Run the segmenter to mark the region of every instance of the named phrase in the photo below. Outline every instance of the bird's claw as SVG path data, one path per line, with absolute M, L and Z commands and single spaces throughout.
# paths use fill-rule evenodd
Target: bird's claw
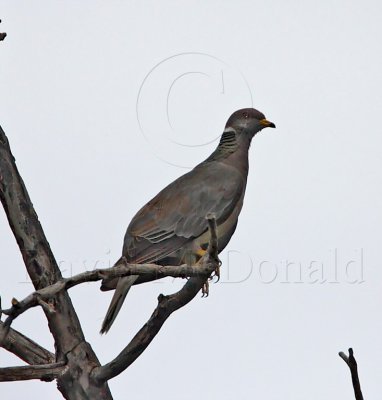
M 211 275 L 210 280 L 211 280 L 215 277 L 217 277 L 217 279 L 215 283 L 219 282 L 220 278 L 220 268 L 222 264 L 221 260 L 218 258 L 216 261 L 217 264 L 215 269 L 214 270 L 213 274 Z
M 218 265 L 216 267 L 214 271 L 214 275 L 212 277 L 216 276 L 217 278 L 216 282 L 215 283 L 219 282 L 221 274 L 220 276 L 220 272 L 221 262 L 219 259 Z
M 222 264 L 221 260 L 219 259 L 216 260 L 217 264 L 215 269 L 211 276 L 209 277 L 203 285 L 202 288 L 202 297 L 208 297 L 209 295 L 209 281 L 212 281 L 214 277 L 217 277 L 216 284 L 220 279 L 220 268 Z
M 203 283 L 202 290 L 202 298 L 204 297 L 208 297 L 209 295 L 209 285 L 208 278 L 204 284 Z

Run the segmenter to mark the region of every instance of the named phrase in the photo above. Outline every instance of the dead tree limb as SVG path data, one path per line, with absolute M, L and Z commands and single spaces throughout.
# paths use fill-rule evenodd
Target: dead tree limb
M 36 290 L 40 289 L 53 284 L 62 278 L 59 268 L 48 243 L 23 181 L 16 166 L 14 157 L 11 152 L 8 140 L 4 132 L 0 126 L 0 199 L 3 205 L 7 218 L 20 250 L 28 273 Z M 106 383 L 98 387 L 94 383 L 90 384 L 89 374 L 92 369 L 100 364 L 90 345 L 86 342 L 79 321 L 67 292 L 63 291 L 56 295 L 52 301 L 52 305 L 57 312 L 49 313 L 44 309 L 50 330 L 54 338 L 56 350 L 56 362 L 67 362 L 70 368 L 58 379 L 58 388 L 67 400 L 85 398 L 84 393 L 93 399 L 112 399 L 111 395 Z
M 62 375 L 67 367 L 63 361 L 59 363 L 54 363 L 41 365 L 27 366 L 9 367 L 0 369 L 0 382 L 7 381 L 13 381 L 28 380 L 37 379 L 48 382 L 58 378 L 61 374 Z
M 40 305 L 49 312 L 54 312 L 54 308 L 50 306 L 49 302 L 55 295 L 64 290 L 67 290 L 75 286 L 86 282 L 97 281 L 107 278 L 112 278 L 130 275 L 137 275 L 149 277 L 154 280 L 169 276 L 182 278 L 191 277 L 198 277 L 207 275 L 211 273 L 209 267 L 205 265 L 191 266 L 184 265 L 178 266 L 159 266 L 155 264 L 128 264 L 123 256 L 114 267 L 103 269 L 98 269 L 81 273 L 72 277 L 60 279 L 55 283 L 38 290 L 29 295 L 24 299 L 20 301 L 13 299 L 11 308 L 0 310 L 5 314 L 9 316 L 4 324 L 4 328 L 9 327 L 14 319 L 30 308 Z
M 11 328 L 5 338 L 2 344 L 3 348 L 12 353 L 21 359 L 29 364 L 33 365 L 40 364 L 47 364 L 55 362 L 55 355 L 21 333 Z M 2 336 L 3 324 L 0 320 L 0 336 Z
M 363 395 L 361 390 L 359 378 L 358 373 L 358 369 L 356 360 L 353 353 L 353 349 L 349 347 L 348 352 L 349 350 L 349 356 L 348 356 L 343 352 L 339 352 L 339 356 L 343 359 L 348 366 L 350 370 L 351 374 L 353 387 L 356 400 L 363 400 Z

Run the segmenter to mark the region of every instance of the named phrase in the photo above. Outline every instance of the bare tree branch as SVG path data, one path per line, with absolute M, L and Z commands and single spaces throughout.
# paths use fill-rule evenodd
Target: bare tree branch
M 158 298 L 158 304 L 150 318 L 146 323 L 116 358 L 107 364 L 101 367 L 95 368 L 92 373 L 92 377 L 99 382 L 104 382 L 118 375 L 131 365 L 143 352 L 148 346 L 162 327 L 164 323 L 171 314 L 191 301 L 202 288 L 213 271 L 215 271 L 219 268 L 220 262 L 217 255 L 217 245 L 216 222 L 214 218 L 210 216 L 208 220 L 211 234 L 208 250 L 201 260 L 201 267 L 206 270 L 206 274 L 191 278 L 187 282 L 181 290 L 169 296 L 160 295 Z
M 14 158 L 11 152 L 8 140 L 4 132 L 0 126 L 0 199 L 3 205 L 10 226 L 16 239 L 29 275 L 36 290 L 40 289 L 53 284 L 62 278 L 61 274 L 30 199 L 23 181 L 17 169 Z M 48 322 L 49 328 L 54 338 L 55 342 L 57 361 L 68 361 L 70 367 L 58 381 L 58 386 L 65 399 L 79 399 L 79 393 L 90 393 L 93 399 L 112 399 L 111 395 L 106 383 L 99 387 L 89 386 L 89 374 L 92 369 L 100 364 L 90 345 L 85 340 L 79 321 L 67 292 L 62 290 L 50 301 L 56 312 L 49 312 L 43 307 Z M 79 358 L 70 357 L 76 349 L 82 349 Z
M 356 400 L 363 400 L 363 395 L 361 390 L 359 378 L 358 373 L 358 369 L 356 360 L 353 354 L 353 350 L 354 349 L 350 348 L 348 349 L 349 353 L 349 357 L 343 352 L 339 352 L 339 356 L 345 361 L 349 368 L 351 373 L 352 381 L 355 397 Z
M 20 249 L 29 275 L 36 289 L 51 285 L 61 278 L 61 274 L 27 192 L 24 184 L 19 174 L 9 147 L 9 142 L 0 126 L 0 197 L 10 225 Z M 60 308 L 60 313 L 52 314 L 46 313 L 50 327 L 60 354 L 64 354 L 84 339 L 79 323 L 69 298 L 66 293 L 61 293 L 55 300 L 56 305 Z M 70 322 L 76 328 L 72 335 L 65 335 L 66 329 L 60 329 L 68 326 Z
M 57 293 L 71 288 L 82 283 L 94 281 L 98 281 L 102 279 L 120 277 L 128 275 L 139 275 L 157 279 L 170 276 L 182 278 L 204 276 L 209 273 L 209 269 L 206 265 L 194 266 L 189 266 L 185 265 L 177 266 L 161 266 L 154 264 L 128 264 L 123 256 L 113 267 L 105 269 L 100 269 L 84 272 L 69 278 L 62 278 L 55 283 L 34 292 L 21 301 L 13 300 L 11 309 L 0 310 L 5 314 L 9 316 L 5 323 L 5 327 L 10 326 L 14 319 L 30 308 L 40 305 L 48 312 L 54 312 L 54 309 L 49 302 Z
M 68 367 L 62 362 L 56 363 L 42 365 L 24 366 L 0 368 L 0 382 L 28 380 L 37 379 L 45 381 L 51 381 L 59 377 Z
M 19 332 L 11 328 L 1 346 L 21 359 L 29 364 L 35 365 L 36 364 L 47 364 L 51 363 L 55 361 L 55 355 Z M 3 330 L 4 330 L 2 322 L 0 320 L 0 337 Z

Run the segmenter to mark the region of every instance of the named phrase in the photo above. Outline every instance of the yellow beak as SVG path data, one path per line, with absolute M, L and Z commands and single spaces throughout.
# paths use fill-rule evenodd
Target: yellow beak
M 274 128 L 276 127 L 274 123 L 269 121 L 266 119 L 262 119 L 261 121 L 260 119 L 260 124 L 265 127 L 269 127 Z

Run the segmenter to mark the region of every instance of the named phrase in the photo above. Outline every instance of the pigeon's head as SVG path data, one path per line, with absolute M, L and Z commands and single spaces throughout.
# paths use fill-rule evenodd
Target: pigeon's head
M 225 130 L 227 131 L 233 129 L 236 133 L 250 135 L 248 136 L 252 137 L 258 132 L 267 127 L 275 128 L 275 124 L 269 121 L 265 118 L 264 114 L 257 110 L 252 108 L 244 108 L 246 109 L 241 109 L 233 113 L 228 120 L 226 124 Z

